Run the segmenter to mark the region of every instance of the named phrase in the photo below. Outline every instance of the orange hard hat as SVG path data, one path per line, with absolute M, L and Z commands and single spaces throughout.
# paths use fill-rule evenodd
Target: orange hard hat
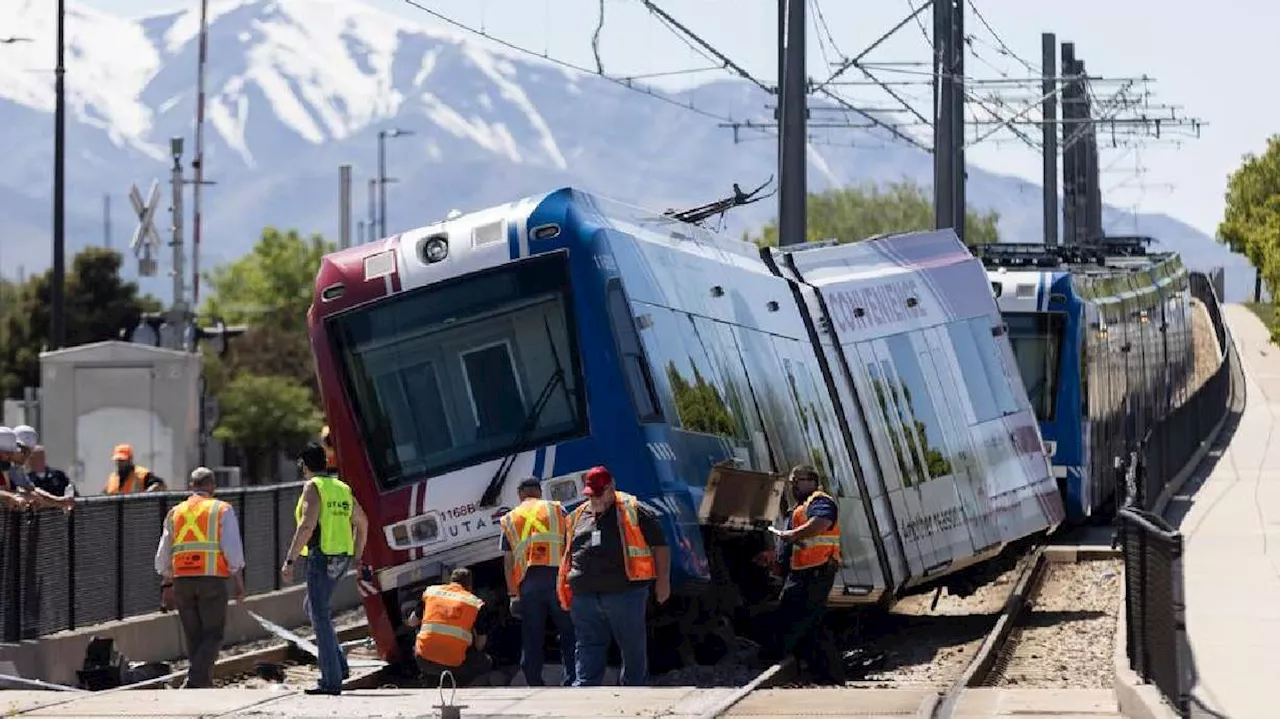
M 132 446 L 129 444 L 117 444 L 113 450 L 112 455 L 112 461 L 129 461 L 133 459 L 134 454 Z

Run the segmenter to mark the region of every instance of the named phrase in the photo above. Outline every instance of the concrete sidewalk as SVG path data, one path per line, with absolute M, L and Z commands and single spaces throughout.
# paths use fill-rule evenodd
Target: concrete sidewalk
M 1223 307 L 1245 374 L 1245 405 L 1233 432 L 1230 422 L 1199 471 L 1171 502 L 1165 514 L 1182 531 L 1186 548 L 1184 564 L 1187 633 L 1193 656 L 1195 716 L 1225 715 L 1234 719 L 1266 718 L 1279 715 L 1274 694 L 1280 647 L 1280 446 L 1277 418 L 1280 414 L 1280 347 L 1270 344 L 1268 330 L 1254 314 L 1240 304 Z

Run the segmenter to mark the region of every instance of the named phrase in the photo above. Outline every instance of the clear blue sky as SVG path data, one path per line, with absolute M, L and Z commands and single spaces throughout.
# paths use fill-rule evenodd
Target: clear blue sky
M 1188 0 L 976 0 L 976 6 L 1011 52 L 1038 67 L 1041 31 L 1056 32 L 1060 41 L 1074 41 L 1091 74 L 1111 77 L 1152 76 L 1153 100 L 1183 106 L 1187 112 L 1208 122 L 1199 140 L 1188 140 L 1179 147 L 1159 142 L 1140 150 L 1102 150 L 1104 200 L 1114 205 L 1168 213 L 1212 234 L 1221 216 L 1226 177 L 1246 152 L 1262 150 L 1280 115 L 1269 46 L 1275 44 L 1275 28 L 1280 27 L 1280 3 L 1244 0 L 1193 3 Z M 524 47 L 592 67 L 591 39 L 596 24 L 598 0 L 415 0 L 464 23 Z M 662 0 L 658 4 L 749 71 L 769 83 L 776 74 L 775 36 L 776 0 Z M 638 0 L 604 0 L 606 21 L 600 46 L 606 73 L 632 75 L 702 67 L 708 65 L 648 13 Z M 819 40 L 827 44 L 827 59 L 854 55 L 908 14 L 916 0 L 810 0 L 809 75 L 820 80 L 828 75 Z M 966 74 L 983 78 L 1028 76 L 1032 73 L 1017 60 L 1004 54 L 970 7 L 966 9 L 966 31 L 976 37 Z M 1011 141 L 971 148 L 970 163 L 1039 180 L 1041 159 L 1034 152 Z M 865 59 L 869 62 L 925 61 L 929 58 L 920 27 L 910 23 Z M 80 0 L 99 9 L 127 16 L 197 6 L 197 0 Z M 426 24 L 437 21 L 404 0 L 353 0 Z M 880 92 L 847 86 L 847 94 L 868 104 L 887 107 L 893 100 Z M 927 113 L 928 88 L 903 88 Z M 725 76 L 716 72 L 678 77 L 667 85 Z M 815 1 L 830 31 L 816 29 Z M 1134 174 L 1139 162 L 1147 172 Z M 928 11 L 921 16 L 929 27 Z

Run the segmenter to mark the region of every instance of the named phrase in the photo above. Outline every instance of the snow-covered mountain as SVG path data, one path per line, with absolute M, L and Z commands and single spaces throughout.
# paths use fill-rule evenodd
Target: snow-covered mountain
M 355 215 L 364 216 L 366 179 L 375 174 L 377 130 L 402 127 L 414 135 L 388 140 L 389 194 L 388 227 L 390 231 L 426 224 L 451 209 L 474 210 L 569 183 L 657 209 L 695 204 L 723 195 L 733 182 L 754 186 L 772 174 L 776 148 L 767 138 L 739 143 L 715 120 L 592 76 L 495 46 L 439 25 L 407 22 L 352 0 L 211 0 L 207 77 L 206 178 L 218 184 L 205 189 L 204 266 L 242 255 L 265 224 L 337 234 L 337 165 L 355 165 Z M 123 246 L 134 224 L 125 196 L 130 184 L 168 179 L 168 138 L 185 135 L 191 160 L 198 39 L 198 9 L 137 19 L 114 17 L 70 2 L 67 21 L 68 157 L 68 237 L 72 249 L 101 242 L 102 195 L 113 195 L 115 246 Z M 44 0 L 0 1 L 0 31 L 36 41 L 0 46 L 0 269 L 11 276 L 17 264 L 32 270 L 48 265 L 52 145 L 54 3 Z M 923 152 L 871 140 L 866 146 L 814 146 L 810 153 L 811 188 L 907 178 L 928 185 L 932 162 Z M 969 203 L 1000 212 L 1002 233 L 1010 241 L 1040 237 L 1039 188 L 1025 181 L 970 168 Z M 1229 297 L 1239 298 L 1252 289 L 1249 265 L 1201 233 L 1167 216 L 1140 216 L 1138 227 L 1200 267 L 1228 266 Z M 766 96 L 749 84 L 728 80 L 665 96 L 725 116 L 760 119 L 765 113 Z M 736 232 L 761 225 L 774 210 L 762 203 L 734 213 L 728 228 Z M 149 280 L 146 288 L 162 293 L 167 281 Z

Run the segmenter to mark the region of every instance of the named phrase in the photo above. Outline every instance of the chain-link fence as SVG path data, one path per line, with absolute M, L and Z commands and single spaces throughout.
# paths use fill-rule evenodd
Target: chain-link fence
M 1145 681 L 1156 685 L 1182 717 L 1189 717 L 1190 676 L 1185 633 L 1185 611 L 1182 568 L 1183 545 L 1181 536 L 1158 516 L 1146 511 L 1126 508 L 1116 515 L 1125 562 L 1127 652 L 1131 668 Z
M 153 564 L 166 513 L 188 495 L 174 492 L 78 499 L 69 516 L 56 509 L 33 511 L 0 511 L 0 538 L 5 548 L 0 554 L 0 632 L 5 642 L 29 639 L 60 631 L 157 611 L 159 605 L 160 581 Z M 230 503 L 235 510 L 244 544 L 246 592 L 252 595 L 281 588 L 279 570 L 295 528 L 294 511 L 304 483 L 220 490 L 216 497 Z

